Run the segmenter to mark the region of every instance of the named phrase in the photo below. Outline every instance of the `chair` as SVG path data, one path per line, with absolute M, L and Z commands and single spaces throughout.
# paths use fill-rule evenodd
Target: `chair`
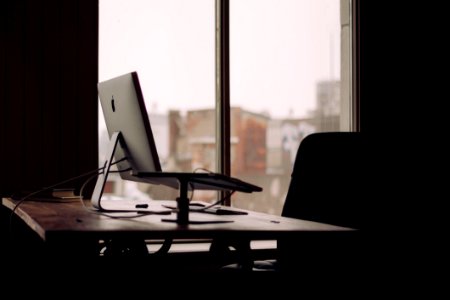
M 369 180 L 366 175 L 369 168 L 367 164 L 367 142 L 363 134 L 355 132 L 327 132 L 325 133 L 314 133 L 304 138 L 299 146 L 291 177 L 291 181 L 282 211 L 282 216 L 320 222 L 358 229 L 365 229 L 369 224 L 370 220 L 366 211 Z M 253 271 L 260 271 L 275 270 L 288 271 L 307 265 L 313 266 L 346 262 L 353 260 L 358 251 L 360 241 L 356 232 L 344 236 L 331 232 L 324 234 L 307 233 L 297 241 L 278 240 L 277 246 L 279 257 L 273 260 L 254 262 Z
M 368 179 L 365 174 L 367 172 L 366 143 L 362 134 L 357 132 L 327 132 L 310 134 L 301 143 L 298 150 L 291 177 L 291 181 L 282 212 L 283 216 L 327 223 L 348 227 L 357 228 L 364 227 L 364 216 L 361 212 L 364 202 L 361 196 L 367 194 L 367 188 Z
M 294 165 L 289 188 L 281 216 L 320 222 L 362 230 L 367 230 L 371 223 L 368 211 L 368 196 L 371 192 L 370 186 L 371 182 L 367 175 L 370 169 L 368 157 L 368 142 L 362 133 L 354 132 L 328 132 L 324 133 L 315 133 L 308 136 L 302 141 L 299 147 Z M 327 266 L 342 264 L 356 266 L 362 250 L 361 230 L 344 235 L 331 232 L 325 235 L 315 234 L 306 235 L 299 241 L 278 240 L 278 246 L 279 256 L 278 265 L 281 270 L 291 270 L 306 265 L 313 268 L 318 265 Z

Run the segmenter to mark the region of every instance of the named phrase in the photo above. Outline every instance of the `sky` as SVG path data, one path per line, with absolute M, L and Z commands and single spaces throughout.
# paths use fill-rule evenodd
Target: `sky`
M 256 113 L 267 113 L 274 118 L 295 117 L 305 117 L 315 106 L 317 81 L 339 79 L 340 73 L 340 49 L 339 0 L 230 0 L 230 83 L 231 105 L 238 106 Z M 214 0 L 100 0 L 99 82 L 133 71 L 138 72 L 147 108 L 152 113 L 164 113 L 170 109 L 186 110 L 191 109 L 213 108 L 215 103 L 215 36 L 215 15 Z

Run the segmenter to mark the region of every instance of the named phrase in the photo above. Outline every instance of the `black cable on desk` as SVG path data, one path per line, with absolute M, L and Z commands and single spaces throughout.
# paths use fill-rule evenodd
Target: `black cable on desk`
M 99 210 L 90 208 L 86 206 L 83 200 L 82 192 L 87 184 L 92 180 L 98 176 L 98 175 L 103 173 L 103 169 L 102 171 L 90 177 L 85 181 L 80 189 L 80 197 L 79 199 L 84 209 L 91 213 L 105 216 L 110 218 L 117 219 L 130 219 L 144 216 L 148 215 L 161 214 L 168 214 L 165 212 L 159 212 L 148 210 L 149 211 L 133 210 Z M 112 215 L 108 213 L 138 213 L 135 215 L 130 215 L 122 216 Z M 112 171 L 109 173 L 118 173 L 125 172 L 131 170 L 131 168 L 117 171 Z M 113 163 L 116 164 L 117 162 Z
M 89 175 L 93 173 L 97 175 L 100 171 L 104 169 L 104 167 L 102 167 L 87 172 L 82 174 L 65 180 L 49 186 L 45 187 L 34 192 L 32 192 L 21 198 L 15 205 L 11 212 L 9 222 L 9 230 L 11 237 L 12 235 L 12 219 L 15 212 L 20 205 L 31 197 L 38 194 L 50 189 L 51 189 L 64 184 Z M 14 193 L 10 198 L 14 199 Z
M 38 194 L 48 190 L 64 184 L 84 177 L 92 174 L 96 174 L 95 175 L 90 177 L 91 178 L 98 175 L 99 174 L 103 171 L 105 167 L 103 166 L 104 167 L 97 168 L 89 171 L 77 176 L 72 177 L 62 181 L 30 193 L 19 199 L 17 203 L 15 205 L 11 212 L 9 220 L 9 230 L 11 237 L 12 235 L 12 219 L 15 212 L 20 205 L 31 197 Z M 128 158 L 124 157 L 112 163 L 111 165 L 114 165 L 118 163 L 127 159 Z M 13 193 L 13 195 L 11 195 L 12 200 L 13 199 L 15 198 Z M 81 189 L 80 191 L 80 198 L 82 198 Z

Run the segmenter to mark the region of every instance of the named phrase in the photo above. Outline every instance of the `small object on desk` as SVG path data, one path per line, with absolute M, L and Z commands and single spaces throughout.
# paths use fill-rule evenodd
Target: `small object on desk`
M 61 188 L 57 189 L 45 189 L 38 191 L 21 191 L 11 196 L 12 199 L 17 200 L 21 200 L 25 198 L 32 200 L 45 200 L 49 201 L 52 200 L 73 199 L 77 199 L 77 200 L 81 197 L 75 194 L 75 189 L 71 188 Z
M 205 207 L 205 204 L 201 203 L 189 203 L 189 206 L 192 207 L 198 207 L 200 208 L 196 209 L 191 210 L 193 211 L 201 210 L 202 207 Z M 172 209 L 176 210 L 177 208 L 177 206 L 175 205 L 169 205 L 163 204 L 162 206 L 166 208 Z
M 203 212 L 208 213 L 220 215 L 247 215 L 248 213 L 248 212 L 235 209 L 234 209 L 230 207 L 213 207 L 202 210 L 199 210 L 199 212 Z
M 221 219 L 197 219 L 194 217 L 189 219 L 189 224 L 214 224 L 229 223 L 233 223 L 234 221 L 235 220 Z M 171 222 L 175 223 L 178 221 L 176 217 L 174 218 L 162 218 L 161 221 L 166 222 Z
M 206 207 L 204 206 L 206 205 L 202 203 L 192 202 L 188 204 L 190 205 L 188 206 Z
M 137 204 L 136 203 L 135 208 L 148 208 L 149 205 L 147 204 Z
M 77 198 L 80 197 L 75 194 L 75 189 L 73 188 L 56 188 L 49 191 L 51 196 L 57 198 Z M 41 194 L 45 195 L 47 194 L 43 193 Z
M 207 213 L 219 215 L 246 215 L 249 213 L 248 212 L 236 209 L 230 207 L 218 206 L 214 206 L 206 208 L 202 208 L 206 206 L 204 205 L 206 204 L 199 203 L 191 203 L 189 204 L 190 208 L 189 211 L 192 212 Z M 177 209 L 177 207 L 175 206 L 167 205 L 163 205 L 163 207 L 173 209 Z

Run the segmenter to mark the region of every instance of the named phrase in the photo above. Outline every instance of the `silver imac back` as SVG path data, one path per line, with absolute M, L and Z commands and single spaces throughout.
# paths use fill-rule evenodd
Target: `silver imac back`
M 161 167 L 146 109 L 142 92 L 140 86 L 138 76 L 136 72 L 131 72 L 109 80 L 98 83 L 98 92 L 110 140 L 114 132 L 121 132 L 122 139 L 120 139 L 114 154 L 114 161 L 120 161 L 117 165 L 118 170 L 126 170 L 131 168 L 131 172 L 120 172 L 121 179 L 143 182 L 148 182 L 148 179 L 132 175 L 137 172 L 162 172 Z

